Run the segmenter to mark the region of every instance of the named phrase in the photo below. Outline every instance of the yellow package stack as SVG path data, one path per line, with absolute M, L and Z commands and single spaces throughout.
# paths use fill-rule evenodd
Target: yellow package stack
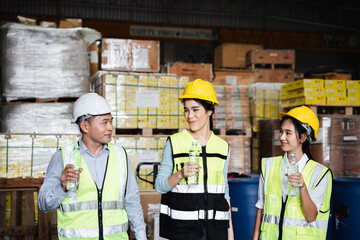
M 284 83 L 256 83 L 249 86 L 249 94 L 251 103 L 250 106 L 252 121 L 252 127 L 254 132 L 259 132 L 259 120 L 261 119 L 274 118 L 278 118 L 278 113 L 282 110 L 280 106 L 280 89 Z

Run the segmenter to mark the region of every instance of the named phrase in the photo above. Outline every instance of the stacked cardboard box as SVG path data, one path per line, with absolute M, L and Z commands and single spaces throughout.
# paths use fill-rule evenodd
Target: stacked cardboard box
M 214 51 L 214 67 L 217 68 L 246 68 L 246 53 L 249 51 L 257 49 L 262 49 L 262 45 L 241 44 L 229 43 L 225 43 L 216 47 Z
M 255 71 L 255 82 L 289 82 L 294 80 L 295 56 L 295 50 L 278 50 L 260 49 L 256 49 L 247 52 L 246 57 L 246 65 L 251 69 Z
M 92 85 L 94 90 L 105 98 L 112 107 L 112 114 L 114 118 L 114 128 L 187 128 L 187 123 L 183 116 L 183 109 L 178 98 L 182 93 L 185 86 L 188 81 L 188 77 L 179 77 L 175 75 L 155 74 L 141 74 L 114 72 L 109 72 L 99 71 L 96 75 L 92 77 Z
M 90 59 L 91 73 L 94 74 L 99 70 L 116 71 L 150 72 L 159 72 L 160 68 L 159 51 L 160 50 L 159 41 L 145 40 L 122 39 L 104 38 L 100 41 L 96 42 L 89 47 L 90 55 Z
M 174 74 L 178 76 L 188 77 L 190 82 L 196 79 L 201 79 L 212 82 L 213 78 L 213 69 L 212 64 L 200 63 L 192 63 L 174 62 L 170 62 L 165 65 L 163 71 L 164 73 L 173 74 Z
M 302 79 L 292 82 L 288 83 L 282 86 L 281 93 L 281 103 L 284 108 L 303 105 L 337 105 L 341 106 L 348 105 L 360 105 L 360 81 L 340 80 L 333 80 L 311 79 Z
M 259 119 L 278 118 L 278 114 L 282 109 L 280 106 L 280 90 L 283 83 L 256 83 L 249 86 L 250 108 L 251 115 L 252 119 L 252 127 L 254 132 L 259 132 L 259 122 L 258 124 Z
M 222 129 L 229 130 L 236 129 L 241 130 L 244 132 L 251 127 L 250 120 L 249 108 L 248 87 L 243 85 L 237 86 L 215 85 L 214 86 L 219 103 L 219 106 L 216 108 L 214 116 L 214 129 Z
M 250 137 L 242 136 L 236 135 L 238 136 L 229 136 L 221 137 L 229 143 L 231 149 L 230 154 L 230 160 L 229 165 L 228 172 L 237 172 L 247 174 L 251 173 L 251 139 Z
M 79 139 L 79 135 L 39 134 L 0 134 L 0 177 L 40 177 L 44 176 L 51 157 L 60 147 L 70 144 Z

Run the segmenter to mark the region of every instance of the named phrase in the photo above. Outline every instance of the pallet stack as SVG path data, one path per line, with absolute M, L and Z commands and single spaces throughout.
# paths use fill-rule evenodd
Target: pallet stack
M 247 51 L 246 56 L 246 64 L 248 68 L 255 71 L 255 82 L 289 82 L 294 80 L 295 58 L 295 50 L 280 50 L 258 49 Z
M 2 26 L 2 43 L 3 47 L 2 62 L 2 118 L 1 131 L 15 133 L 37 133 L 70 134 L 78 133 L 77 128 L 71 125 L 72 102 L 81 95 L 90 91 L 89 84 L 89 66 L 87 54 L 87 46 L 93 41 L 100 37 L 99 33 L 94 30 L 77 28 L 73 29 L 46 28 L 13 23 Z

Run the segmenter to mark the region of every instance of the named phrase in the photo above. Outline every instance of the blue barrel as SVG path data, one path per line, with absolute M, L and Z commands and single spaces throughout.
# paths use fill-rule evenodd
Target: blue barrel
M 253 230 L 254 225 L 256 216 L 257 208 L 254 206 L 258 199 L 258 191 L 259 175 L 250 175 L 250 178 L 234 178 L 228 179 L 229 185 L 229 190 L 231 206 L 232 222 L 233 224 L 235 240 L 250 239 L 252 238 Z
M 338 240 L 347 239 L 358 239 L 360 235 L 360 179 L 358 178 L 341 178 L 337 179 L 334 179 L 333 190 L 331 216 L 329 220 L 328 239 Z

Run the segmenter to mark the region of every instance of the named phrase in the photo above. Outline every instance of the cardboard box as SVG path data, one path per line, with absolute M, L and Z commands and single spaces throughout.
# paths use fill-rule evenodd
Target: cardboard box
M 240 44 L 230 43 L 226 43 L 220 45 L 215 48 L 214 53 L 214 67 L 217 68 L 245 68 L 246 66 L 246 53 L 251 50 L 258 49 L 262 49 L 262 45 Z
M 75 28 L 82 27 L 82 19 L 78 19 L 68 18 L 69 19 L 61 20 L 60 20 L 59 24 L 59 28 Z
M 289 82 L 294 81 L 294 71 L 292 70 L 286 70 L 278 69 L 274 70 L 270 69 L 255 69 L 255 82 L 268 82 L 285 83 Z
M 101 69 L 104 70 L 127 71 L 148 72 L 159 72 L 160 68 L 159 59 L 159 41 L 145 40 L 117 39 L 106 38 L 102 38 L 101 57 Z
M 221 69 L 215 69 L 214 72 L 214 78 L 212 83 L 218 85 L 230 85 L 234 86 L 241 85 L 249 85 L 254 83 L 255 81 L 255 73 L 254 71 L 246 70 L 241 70 Z
M 259 49 L 255 49 L 257 50 L 252 50 L 246 53 L 246 65 L 267 63 L 288 64 L 295 64 L 295 50 L 279 50 Z
M 213 73 L 212 64 L 198 63 L 189 63 L 177 62 L 174 62 L 170 63 L 166 63 L 164 71 L 170 74 L 175 74 L 179 76 L 182 76 L 189 77 L 189 81 L 192 81 L 199 78 L 203 80 L 210 81 L 210 83 L 213 79 Z

